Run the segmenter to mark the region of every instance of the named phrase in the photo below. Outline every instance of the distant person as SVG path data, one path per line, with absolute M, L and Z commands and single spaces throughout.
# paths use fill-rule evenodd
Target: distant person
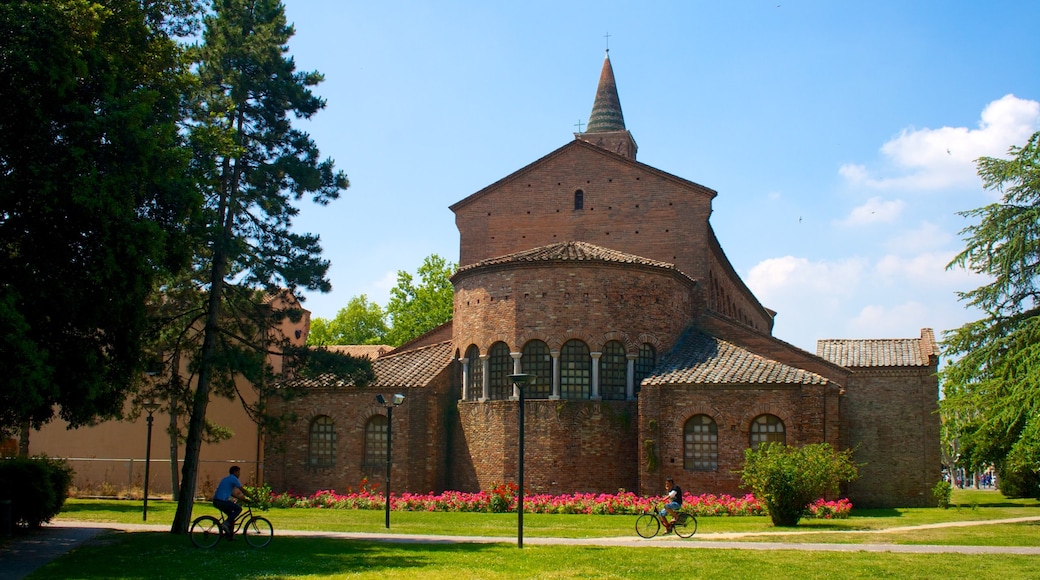
M 224 477 L 217 486 L 212 502 L 215 507 L 228 516 L 225 525 L 224 531 L 229 540 L 233 534 L 235 521 L 243 509 L 238 502 L 249 499 L 243 487 L 239 478 L 241 470 L 239 466 L 235 465 L 229 469 L 229 475 Z

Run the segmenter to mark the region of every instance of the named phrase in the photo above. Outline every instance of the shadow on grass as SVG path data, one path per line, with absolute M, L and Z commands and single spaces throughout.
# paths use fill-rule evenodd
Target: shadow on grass
M 36 571 L 32 578 L 67 578 L 73 569 L 77 578 L 162 578 L 185 579 L 241 577 L 289 577 L 342 575 L 357 571 L 405 570 L 450 564 L 460 553 L 471 554 L 499 550 L 501 546 L 482 544 L 429 544 L 389 543 L 323 538 L 291 537 L 277 537 L 265 548 L 253 548 L 240 539 L 232 543 L 222 542 L 212 549 L 195 548 L 188 536 L 156 532 L 111 532 L 90 542 Z
M 899 510 L 891 508 L 884 508 L 866 509 L 854 508 L 850 515 L 853 517 L 889 518 L 896 517 L 903 517 L 903 514 Z

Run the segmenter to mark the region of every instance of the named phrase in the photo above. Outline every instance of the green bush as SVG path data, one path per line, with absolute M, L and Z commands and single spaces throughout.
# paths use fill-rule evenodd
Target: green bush
M 941 479 L 934 487 L 932 491 L 934 497 L 937 503 L 937 506 L 943 509 L 947 509 L 950 505 L 952 494 L 952 484 L 949 482 Z
M 1009 498 L 1035 498 L 1040 497 L 1040 475 L 1035 471 L 1025 468 L 1014 468 L 1002 467 L 997 469 L 997 485 L 1002 494 Z
M 43 456 L 28 458 L 12 458 L 0 460 L 0 499 L 11 501 L 13 523 L 20 527 L 36 528 L 49 521 L 61 511 L 68 494 L 72 479 L 73 471 L 64 460 L 51 459 Z
M 837 493 L 840 483 L 851 481 L 857 477 L 857 470 L 851 459 L 851 450 L 838 452 L 825 443 L 794 447 L 775 442 L 760 445 L 757 450 L 745 449 L 745 464 L 741 474 L 743 488 L 750 489 L 753 495 L 764 503 L 775 526 L 792 527 L 807 514 L 811 503 L 818 498 Z

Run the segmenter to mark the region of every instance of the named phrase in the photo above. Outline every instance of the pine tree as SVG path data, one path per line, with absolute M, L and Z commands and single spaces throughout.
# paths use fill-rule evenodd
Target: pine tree
M 996 464 L 1002 485 L 1025 477 L 1024 493 L 1037 494 L 1037 467 L 1040 463 L 1040 305 L 1037 282 L 1040 271 L 1040 131 L 1023 146 L 1009 149 L 1011 159 L 979 158 L 978 172 L 986 188 L 1001 192 L 1001 201 L 960 214 L 979 222 L 962 230 L 967 246 L 947 267 L 963 267 L 992 281 L 969 292 L 959 293 L 962 300 L 982 311 L 985 317 L 945 333 L 945 354 L 954 360 L 942 372 L 944 396 L 941 406 L 944 419 L 958 440 L 962 464 L 975 470 Z
M 178 507 L 172 529 L 175 534 L 187 532 L 197 483 L 199 455 L 205 427 L 207 406 L 214 389 L 234 383 L 233 374 L 245 374 L 250 381 L 263 381 L 264 355 L 280 347 L 267 342 L 266 330 L 284 316 L 299 316 L 300 309 L 266 310 L 263 298 L 287 292 L 294 295 L 301 288 L 328 292 L 327 268 L 317 236 L 292 232 L 292 219 L 299 211 L 294 204 L 307 195 L 317 204 L 327 204 L 349 185 L 345 174 L 335 171 L 332 160 L 319 160 L 318 148 L 306 132 L 293 128 L 291 117 L 307 119 L 323 108 L 325 103 L 311 91 L 323 78 L 318 72 L 296 72 L 293 60 L 285 56 L 294 30 L 286 21 L 283 4 L 273 0 L 216 0 L 212 14 L 205 19 L 203 43 L 196 51 L 200 90 L 191 127 L 194 175 L 206 199 L 199 234 L 203 249 L 197 257 L 203 276 L 205 300 L 200 351 L 197 355 L 197 380 L 190 411 Z M 254 357 L 239 356 L 251 348 Z

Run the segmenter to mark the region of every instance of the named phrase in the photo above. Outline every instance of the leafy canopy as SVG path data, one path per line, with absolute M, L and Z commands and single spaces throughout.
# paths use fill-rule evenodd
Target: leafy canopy
M 944 334 L 944 353 L 954 361 L 943 369 L 944 398 L 940 404 L 943 417 L 959 440 L 962 464 L 974 470 L 993 463 L 1003 473 L 1031 474 L 1035 480 L 1040 458 L 1040 315 L 1037 283 L 1040 264 L 1040 132 L 1034 133 L 1024 146 L 1009 148 L 1009 159 L 984 157 L 977 160 L 978 173 L 986 188 L 1001 193 L 1001 201 L 959 214 L 977 222 L 961 231 L 967 246 L 947 267 L 959 267 L 982 275 L 991 282 L 959 295 L 961 300 L 983 312 L 983 317 Z
M 313 318 L 307 340 L 307 345 L 348 345 L 383 344 L 388 331 L 385 314 L 379 305 L 368 301 L 366 294 L 351 298 L 346 307 L 341 309 L 333 319 Z
M 193 0 L 33 0 L 0 2 L 0 103 L 0 261 L 0 390 L 0 433 L 18 426 L 38 427 L 58 414 L 73 427 L 120 415 L 126 395 L 134 390 L 142 369 L 143 339 L 150 325 L 145 304 L 157 274 L 183 269 L 189 255 L 185 224 L 200 202 L 187 177 L 188 155 L 179 129 L 189 77 L 185 56 L 174 35 L 191 32 Z
M 425 258 L 418 271 L 420 282 L 416 286 L 413 276 L 405 271 L 398 271 L 397 284 L 392 290 L 386 311 L 391 321 L 391 328 L 386 335 L 386 341 L 391 345 L 398 346 L 452 319 L 453 311 L 454 290 L 450 278 L 456 268 L 456 264 L 449 262 L 435 253 Z

